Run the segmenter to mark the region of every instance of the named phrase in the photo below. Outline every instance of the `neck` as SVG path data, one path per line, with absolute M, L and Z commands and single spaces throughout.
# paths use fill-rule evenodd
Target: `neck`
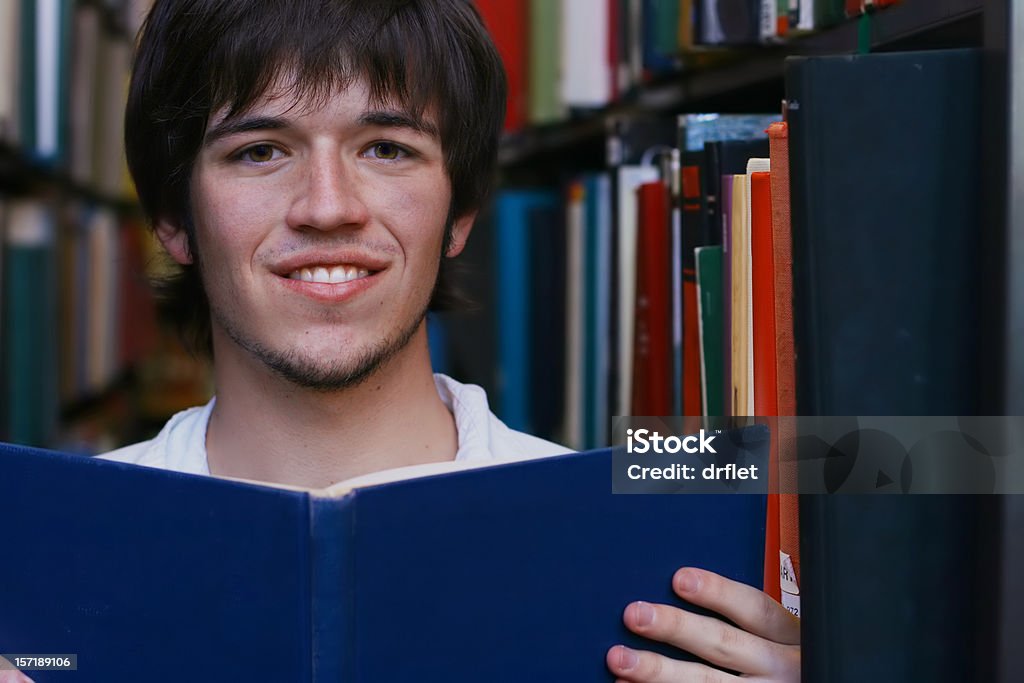
M 220 354 L 215 351 L 214 376 L 218 394 L 206 436 L 208 462 L 212 474 L 314 488 L 324 487 L 342 480 L 384 469 L 454 459 L 457 449 L 457 435 L 453 416 L 438 396 L 430 366 L 425 324 L 421 325 L 407 346 L 361 384 L 328 393 L 301 388 L 283 379 L 244 351 Z M 230 344 L 229 340 L 215 338 L 215 347 Z

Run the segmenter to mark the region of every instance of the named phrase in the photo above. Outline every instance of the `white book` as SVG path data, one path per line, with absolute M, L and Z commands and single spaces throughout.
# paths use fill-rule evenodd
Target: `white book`
M 61 0 L 36 0 L 35 71 L 36 82 L 35 99 L 36 129 L 35 154 L 44 159 L 55 159 L 60 152 L 60 116 L 62 61 Z
M 631 415 L 635 322 L 638 233 L 639 229 L 637 189 L 641 184 L 657 181 L 659 177 L 658 167 L 650 165 L 624 165 L 617 168 L 618 201 L 616 260 L 619 277 L 617 318 L 619 334 L 616 367 L 619 380 L 616 404 L 616 415 Z
M 760 15 L 760 27 L 759 34 L 761 42 L 768 43 L 777 41 L 778 37 L 777 25 L 778 21 L 778 7 L 777 0 L 761 0 Z
M 568 107 L 594 108 L 606 106 L 612 100 L 612 71 L 607 48 L 610 27 L 606 0 L 564 0 L 562 22 L 562 97 Z

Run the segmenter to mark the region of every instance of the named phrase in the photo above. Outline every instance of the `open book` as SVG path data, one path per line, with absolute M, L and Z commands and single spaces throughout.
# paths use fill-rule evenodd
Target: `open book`
M 0 446 L 0 530 L 5 545 L 0 570 L 0 652 L 78 654 L 76 680 L 218 680 L 383 682 L 388 681 L 605 681 L 605 651 L 617 642 L 656 650 L 621 626 L 623 608 L 634 599 L 683 605 L 671 590 L 671 576 L 680 566 L 699 566 L 756 586 L 761 582 L 765 515 L 764 495 L 612 495 L 610 450 L 469 467 L 451 462 L 379 473 L 315 491 L 184 474 L 14 446 Z M 61 672 L 33 671 L 35 681 L 63 680 Z

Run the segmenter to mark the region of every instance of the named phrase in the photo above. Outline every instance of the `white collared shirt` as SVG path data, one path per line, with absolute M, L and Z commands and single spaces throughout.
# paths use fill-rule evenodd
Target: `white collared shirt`
M 515 459 L 570 453 L 571 449 L 509 428 L 490 411 L 486 394 L 480 386 L 460 383 L 442 374 L 434 374 L 435 384 L 439 395 L 454 417 L 458 438 L 456 461 L 479 461 L 497 459 Z M 174 415 L 153 439 L 124 447 L 101 456 L 105 459 L 189 473 L 210 475 L 206 447 L 206 431 L 216 398 L 212 398 L 206 405 L 185 410 Z

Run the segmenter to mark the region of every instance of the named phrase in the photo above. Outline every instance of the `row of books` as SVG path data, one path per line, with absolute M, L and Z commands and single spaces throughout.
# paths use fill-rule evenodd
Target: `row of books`
M 614 415 L 774 415 L 973 414 L 979 404 L 978 322 L 988 301 L 981 299 L 980 256 L 980 62 L 976 51 L 953 50 L 830 58 L 794 58 L 786 65 L 787 122 L 770 115 L 683 115 L 673 120 L 622 118 L 609 122 L 609 167 L 575 176 L 561 187 L 502 188 L 490 222 L 473 236 L 492 231 L 495 375 L 491 392 L 496 413 L 511 425 L 584 449 L 605 445 Z M 779 524 L 775 530 L 786 542 L 790 578 L 799 574 L 794 525 Z M 773 498 L 776 518 L 795 515 L 795 499 Z
M 508 76 L 510 93 L 505 130 L 514 131 L 528 125 L 546 124 L 567 119 L 572 111 L 601 108 L 631 93 L 638 86 L 684 68 L 689 62 L 695 67 L 714 60 L 715 56 L 702 48 L 776 43 L 788 37 L 826 28 L 869 8 L 892 4 L 894 0 L 599 0 L 475 0 L 502 56 Z
M 2 275 L 0 289 L 0 356 L 4 397 L 3 440 L 32 444 L 54 444 L 59 434 L 58 422 L 61 410 L 105 391 L 121 374 L 138 363 L 154 346 L 157 329 L 153 298 L 143 273 L 153 253 L 152 237 L 138 220 L 118 215 L 108 208 L 78 203 L 62 205 L 50 199 L 21 198 L 2 201 Z
M 80 2 L 69 0 L 8 0 L 0 5 L 0 143 L 33 163 L 65 173 L 77 184 L 110 198 L 131 197 L 132 190 L 127 178 L 122 145 L 123 115 L 133 37 L 149 4 L 147 0 L 115 0 Z

